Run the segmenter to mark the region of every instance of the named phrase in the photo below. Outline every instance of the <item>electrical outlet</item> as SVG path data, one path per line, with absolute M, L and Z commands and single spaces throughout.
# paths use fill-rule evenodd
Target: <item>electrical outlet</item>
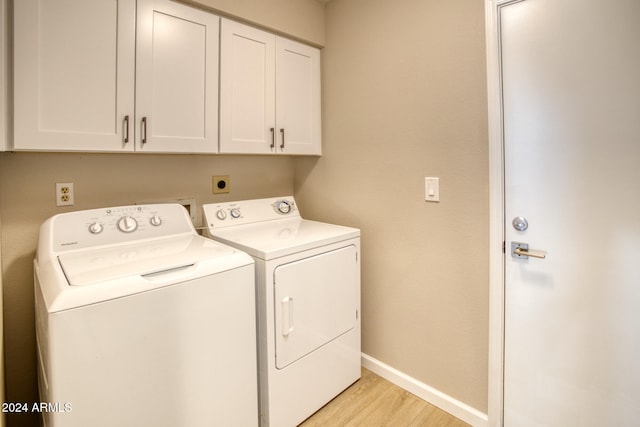
M 56 183 L 56 206 L 70 206 L 74 205 L 74 190 L 73 183 Z
M 213 194 L 230 193 L 230 177 L 227 175 L 222 175 L 220 176 L 213 176 Z

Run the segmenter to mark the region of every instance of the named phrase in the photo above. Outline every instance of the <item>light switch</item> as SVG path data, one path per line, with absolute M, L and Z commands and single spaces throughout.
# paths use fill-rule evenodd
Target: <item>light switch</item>
M 439 177 L 425 177 L 425 201 L 434 202 L 439 202 Z

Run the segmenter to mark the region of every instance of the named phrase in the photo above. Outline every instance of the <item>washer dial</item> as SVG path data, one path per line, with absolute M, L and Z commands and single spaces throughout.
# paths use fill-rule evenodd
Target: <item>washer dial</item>
M 104 228 L 102 224 L 98 222 L 93 222 L 95 223 L 90 224 L 88 228 L 90 233 L 93 234 L 100 234 L 103 230 Z
M 130 233 L 136 230 L 138 226 L 136 219 L 131 216 L 123 216 L 118 220 L 117 225 L 118 229 L 123 232 L 128 233 Z
M 241 215 L 240 209 L 238 208 L 232 208 L 230 211 L 230 215 L 234 218 L 236 219 L 240 217 Z
M 162 220 L 160 216 L 156 215 L 155 215 L 150 218 L 150 224 L 153 226 L 159 226 L 162 224 Z

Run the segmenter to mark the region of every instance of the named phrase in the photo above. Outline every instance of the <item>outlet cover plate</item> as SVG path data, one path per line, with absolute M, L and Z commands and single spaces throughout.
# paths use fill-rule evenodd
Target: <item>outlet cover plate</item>
M 74 206 L 74 190 L 73 183 L 69 182 L 67 183 L 56 183 L 55 188 L 56 206 Z
M 230 192 L 230 179 L 229 175 L 219 175 L 217 176 L 213 176 L 212 189 L 213 194 L 221 194 Z

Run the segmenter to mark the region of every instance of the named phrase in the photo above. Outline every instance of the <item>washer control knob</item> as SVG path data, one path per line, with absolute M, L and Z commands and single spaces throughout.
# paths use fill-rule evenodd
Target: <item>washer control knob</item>
M 136 219 L 130 216 L 124 216 L 119 219 L 117 223 L 117 226 L 119 230 L 126 233 L 130 233 L 136 230 L 138 226 Z
M 241 216 L 241 213 L 239 208 L 233 208 L 230 210 L 230 214 L 232 217 L 237 219 L 238 218 Z
M 287 214 L 291 212 L 292 207 L 291 203 L 285 200 L 283 200 L 278 202 L 276 207 L 277 207 L 278 212 L 282 213 L 283 214 Z
M 227 216 L 226 212 L 222 209 L 219 209 L 216 213 L 216 217 L 220 220 L 225 220 Z
M 156 215 L 155 215 L 150 218 L 150 224 L 153 226 L 159 226 L 162 224 L 162 220 L 160 216 Z
M 104 229 L 103 225 L 102 224 L 98 222 L 93 222 L 95 223 L 90 224 L 89 228 L 89 232 L 92 234 L 100 234 Z

